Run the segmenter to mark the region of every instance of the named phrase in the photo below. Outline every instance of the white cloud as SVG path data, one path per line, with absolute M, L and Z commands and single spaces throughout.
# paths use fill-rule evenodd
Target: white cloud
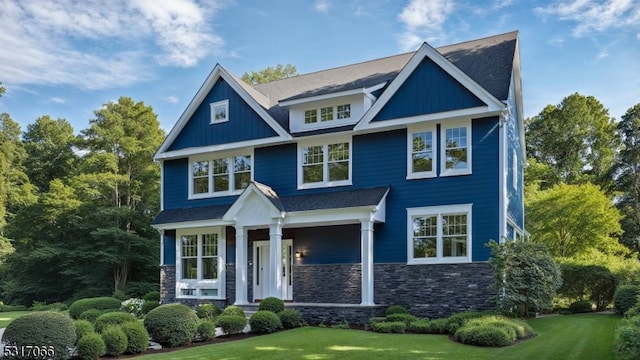
M 536 12 L 543 15 L 556 16 L 560 19 L 574 22 L 573 35 L 579 37 L 595 32 L 602 32 L 610 29 L 634 27 L 635 28 L 640 28 L 640 3 L 634 0 L 609 0 L 605 1 L 585 0 L 559 0 L 546 7 L 539 7 L 535 9 Z
M 327 0 L 317 0 L 314 5 L 314 9 L 319 12 L 324 13 L 328 12 L 331 6 L 331 3 Z
M 179 99 L 177 97 L 173 96 L 169 96 L 165 98 L 166 101 L 172 104 L 175 104 L 179 102 Z
M 406 29 L 404 33 L 400 35 L 400 43 L 405 50 L 413 50 L 423 42 L 426 41 L 430 42 L 444 37 L 442 27 L 454 8 L 454 1 L 444 0 L 411 0 L 398 16 L 399 20 L 404 23 Z
M 68 101 L 66 99 L 59 97 L 52 97 L 51 96 L 50 101 L 57 104 L 64 104 Z

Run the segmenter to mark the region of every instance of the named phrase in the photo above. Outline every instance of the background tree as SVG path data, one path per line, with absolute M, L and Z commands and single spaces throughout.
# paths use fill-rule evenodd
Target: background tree
M 536 116 L 525 121 L 528 157 L 532 167 L 527 168 L 525 178 L 529 182 L 539 182 L 542 189 L 546 189 L 560 183 L 575 184 L 590 182 L 602 186 L 607 192 L 612 186 L 611 171 L 619 144 L 616 125 L 613 118 L 609 117 L 608 110 L 594 97 L 575 93 L 563 99 L 559 105 L 548 105 Z
M 257 71 L 253 71 L 250 73 L 244 73 L 241 78 L 244 81 L 249 84 L 254 85 L 265 83 L 290 77 L 298 75 L 296 66 L 289 64 L 283 65 L 279 64 L 274 68 L 270 66 L 264 69 Z
M 534 242 L 545 244 L 553 255 L 557 257 L 571 257 L 586 253 L 593 249 L 606 253 L 624 255 L 628 251 L 618 241 L 616 237 L 622 232 L 620 225 L 621 216 L 610 200 L 598 186 L 592 184 L 570 185 L 562 183 L 550 189 L 539 191 L 530 191 L 525 206 L 527 215 L 526 220 L 526 226 Z

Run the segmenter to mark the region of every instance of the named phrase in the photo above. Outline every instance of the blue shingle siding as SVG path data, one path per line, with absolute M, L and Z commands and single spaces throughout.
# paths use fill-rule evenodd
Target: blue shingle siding
M 185 126 L 171 145 L 169 151 L 177 150 L 186 148 L 230 143 L 278 136 L 276 132 L 222 79 L 219 79 Z M 210 124 L 211 116 L 210 103 L 229 99 L 229 109 L 228 113 L 229 121 L 217 124 Z
M 485 104 L 461 84 L 437 65 L 431 59 L 425 58 L 422 62 L 396 92 L 378 114 L 374 117 L 373 121 L 380 121 L 441 112 L 481 106 Z
M 507 213 L 509 218 L 518 226 L 524 230 L 524 218 L 523 199 L 524 195 L 523 172 L 523 166 L 522 152 L 520 140 L 520 131 L 519 124 L 517 120 L 517 116 L 518 110 L 512 85 L 510 89 L 508 102 L 511 112 L 506 124 L 507 128 L 507 158 L 508 162 L 507 189 L 508 202 L 507 207 Z M 514 149 L 517 155 L 517 161 L 518 181 L 517 188 L 513 188 L 513 173 Z

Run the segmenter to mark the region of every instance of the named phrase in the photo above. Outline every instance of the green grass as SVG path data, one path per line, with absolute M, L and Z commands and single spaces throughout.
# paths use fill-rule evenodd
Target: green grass
M 0 328 L 4 328 L 13 320 L 25 314 L 29 313 L 29 311 L 14 311 L 10 312 L 0 312 Z
M 138 358 L 151 359 L 211 359 L 213 354 L 218 359 L 306 359 L 313 360 L 336 359 L 426 359 L 430 360 L 445 359 L 459 359 L 470 360 L 479 359 L 506 360 L 519 359 L 544 360 L 613 359 L 614 328 L 621 321 L 619 316 L 599 314 L 583 314 L 579 315 L 546 317 L 528 321 L 539 335 L 535 338 L 504 348 L 483 348 L 464 345 L 453 342 L 446 336 L 438 335 L 392 334 L 379 334 L 365 331 L 307 327 L 236 341 L 197 347 L 165 353 L 147 355 Z

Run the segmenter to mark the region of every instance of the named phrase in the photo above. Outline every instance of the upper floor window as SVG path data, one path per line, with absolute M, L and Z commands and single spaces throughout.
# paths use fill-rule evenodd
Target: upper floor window
M 238 193 L 247 187 L 251 181 L 252 159 L 250 155 L 242 155 L 206 160 L 197 160 L 191 162 L 190 180 L 190 197 L 195 198 L 203 197 L 228 195 Z
M 305 124 L 317 123 L 317 109 L 311 109 L 305 111 Z
M 216 102 L 210 104 L 211 114 L 211 124 L 225 122 L 229 120 L 228 115 L 229 110 L 229 106 L 228 100 L 225 100 Z
M 328 143 L 304 145 L 299 145 L 299 165 L 298 184 L 299 188 L 304 188 L 328 186 L 332 186 L 349 185 L 351 177 L 351 148 L 349 140 L 344 142 Z
M 330 121 L 337 119 L 347 119 L 351 117 L 351 104 L 342 104 L 344 105 L 333 106 L 329 106 L 311 109 L 304 110 L 304 124 L 315 124 L 319 121 L 323 122 Z
M 436 152 L 436 133 L 435 126 L 431 125 L 430 126 L 417 128 L 410 128 L 408 131 L 408 148 L 407 179 L 423 178 L 435 176 Z
M 441 176 L 456 175 L 463 175 L 471 173 L 471 124 L 469 119 L 468 121 L 441 124 L 441 137 L 442 141 L 441 148 Z
M 351 112 L 351 108 L 350 104 L 344 104 L 346 105 L 341 105 L 337 106 L 337 118 L 339 119 L 343 119 L 350 118 Z
M 407 239 L 408 243 L 408 262 L 413 264 L 443 262 L 471 262 L 471 204 L 464 205 L 440 206 L 407 209 L 408 217 Z

